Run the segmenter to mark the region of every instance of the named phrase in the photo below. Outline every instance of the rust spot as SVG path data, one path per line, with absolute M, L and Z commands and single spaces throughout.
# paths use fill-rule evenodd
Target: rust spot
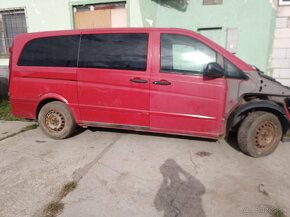
M 202 151 L 195 153 L 197 156 L 202 157 L 207 157 L 211 155 L 211 153 L 206 151 Z

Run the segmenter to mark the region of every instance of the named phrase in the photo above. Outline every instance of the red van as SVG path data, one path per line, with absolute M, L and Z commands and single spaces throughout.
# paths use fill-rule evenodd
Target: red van
M 207 38 L 188 30 L 168 28 L 123 28 L 121 29 L 103 29 L 58 31 L 24 34 L 16 36 L 10 51 L 10 84 L 9 88 L 12 111 L 15 116 L 31 119 L 38 119 L 39 124 L 44 133 L 55 139 L 63 139 L 73 134 L 77 125 L 84 127 L 89 126 L 128 129 L 211 138 L 226 136 L 231 132 L 237 132 L 237 141 L 242 151 L 254 157 L 264 156 L 273 152 L 289 128 L 290 89 L 284 86 L 241 60 Z

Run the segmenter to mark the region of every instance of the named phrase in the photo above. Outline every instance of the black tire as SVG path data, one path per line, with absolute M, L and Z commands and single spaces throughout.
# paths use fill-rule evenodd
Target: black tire
M 282 137 L 282 127 L 280 122 L 278 118 L 274 114 L 266 112 L 252 112 L 244 119 L 238 131 L 237 139 L 239 147 L 244 153 L 253 157 L 259 157 L 266 156 L 272 153 L 277 147 Z
M 76 124 L 73 116 L 69 108 L 63 103 L 58 101 L 54 101 L 46 104 L 42 107 L 39 113 L 38 117 L 38 121 L 39 125 L 44 133 L 48 136 L 55 139 L 63 139 L 68 137 L 72 135 L 74 132 L 76 128 Z

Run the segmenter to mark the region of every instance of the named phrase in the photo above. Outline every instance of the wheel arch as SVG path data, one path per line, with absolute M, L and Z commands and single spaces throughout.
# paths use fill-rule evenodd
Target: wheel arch
M 289 128 L 289 121 L 285 112 L 284 108 L 278 104 L 272 101 L 266 100 L 261 100 L 257 101 L 252 101 L 242 105 L 236 108 L 230 115 L 227 121 L 227 125 L 226 132 L 227 136 L 230 131 L 235 131 L 242 121 L 250 112 L 259 111 L 263 111 L 271 113 L 277 116 L 281 124 L 283 130 L 283 134 L 285 134 Z
M 48 98 L 40 102 L 39 104 L 38 115 L 39 117 L 38 122 L 40 127 L 45 134 L 50 137 L 56 139 L 64 139 L 72 135 L 75 131 L 77 125 L 76 124 L 73 114 L 71 110 L 67 104 L 61 101 L 54 98 Z
M 40 98 L 39 102 L 36 109 L 36 119 L 38 119 L 38 115 L 42 107 L 46 104 L 50 102 L 57 101 L 63 102 L 64 104 L 68 104 L 68 100 L 64 97 L 58 94 L 54 93 L 46 93 L 48 94 L 41 95 Z
M 61 100 L 56 98 L 45 98 L 43 99 L 38 103 L 36 111 L 36 119 L 38 119 L 38 116 L 40 111 L 42 107 L 48 103 L 55 101 L 59 101 L 64 103 L 66 103 Z

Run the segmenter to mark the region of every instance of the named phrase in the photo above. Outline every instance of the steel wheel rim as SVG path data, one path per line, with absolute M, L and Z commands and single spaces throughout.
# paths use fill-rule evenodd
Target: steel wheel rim
M 50 110 L 45 116 L 45 124 L 46 128 L 50 130 L 51 131 L 55 132 L 59 132 L 59 131 L 63 130 L 63 129 L 65 125 L 65 119 L 63 114 L 55 110 Z
M 267 121 L 265 121 L 261 123 L 256 129 L 254 141 L 255 146 L 257 150 L 262 151 L 266 151 L 270 150 L 273 146 L 275 141 L 275 137 L 277 136 L 277 129 L 275 125 L 271 122 Z

